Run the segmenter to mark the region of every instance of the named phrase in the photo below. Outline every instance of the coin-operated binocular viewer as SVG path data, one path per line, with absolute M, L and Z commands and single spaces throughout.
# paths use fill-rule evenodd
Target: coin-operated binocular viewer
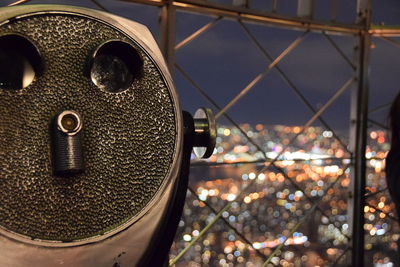
M 165 263 L 182 212 L 188 181 L 190 157 L 193 148 L 201 157 L 210 157 L 215 145 L 215 122 L 209 109 L 199 109 L 193 117 L 181 109 L 171 77 L 155 41 L 146 27 L 126 19 L 102 12 L 74 7 L 46 5 L 9 7 L 0 9 L 0 266 L 26 267 L 63 266 L 160 266 Z

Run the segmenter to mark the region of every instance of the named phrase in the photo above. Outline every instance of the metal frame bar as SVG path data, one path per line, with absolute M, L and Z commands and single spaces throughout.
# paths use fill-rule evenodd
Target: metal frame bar
M 331 20 L 332 22 L 336 21 L 337 17 L 338 5 L 338 1 L 336 0 L 331 0 Z
M 302 30 L 319 31 L 317 32 L 324 31 L 334 32 L 340 34 L 357 34 L 362 28 L 355 24 L 348 24 L 332 22 L 320 21 L 302 18 L 278 15 L 275 13 L 259 11 L 243 7 L 219 4 L 211 2 L 198 0 L 178 0 L 174 1 L 166 0 L 123 0 L 123 1 L 162 7 L 166 3 L 182 10 L 208 15 L 219 16 L 236 20 L 240 20 L 272 25 Z
M 364 266 L 364 240 L 365 236 L 364 227 L 364 212 L 366 177 L 366 157 L 365 155 L 367 143 L 368 113 L 368 102 L 369 86 L 368 82 L 369 58 L 371 37 L 368 31 L 371 17 L 370 0 L 357 0 L 357 11 L 358 15 L 357 22 L 365 28 L 359 34 L 354 49 L 354 53 L 357 64 L 357 68 L 355 73 L 357 81 L 357 85 L 352 91 L 350 135 L 350 148 L 353 153 L 354 159 L 352 166 L 350 183 L 349 187 L 348 212 L 348 222 L 352 237 L 352 243 L 351 266 Z
M 167 1 L 161 8 L 161 38 L 160 42 L 161 50 L 165 58 L 170 71 L 171 73 L 173 69 L 174 56 L 175 48 L 175 34 L 176 12 L 176 8 L 171 1 Z
M 275 26 L 300 30 L 307 30 L 319 32 L 325 31 L 339 34 L 350 35 L 357 34 L 364 29 L 363 25 L 338 23 L 333 21 L 318 21 L 310 19 L 278 15 L 276 14 L 276 10 L 272 9 L 272 12 L 256 11 L 258 10 L 241 7 L 235 7 L 235 6 L 219 4 L 206 1 L 196 0 L 178 0 L 174 1 L 166 0 L 123 0 L 121 1 L 162 7 L 167 3 L 172 5 L 181 10 L 202 14 L 216 16 L 220 16 L 231 19 L 271 25 Z M 400 27 L 394 26 L 371 25 L 368 30 L 368 33 L 373 36 L 400 36 Z
M 274 13 L 278 12 L 277 11 L 278 5 L 278 0 L 272 0 L 271 12 Z
M 369 35 L 376 37 L 400 37 L 400 27 L 396 26 L 389 27 L 385 27 L 380 25 L 370 25 L 370 27 L 369 32 L 368 30 Z
M 255 164 L 265 164 L 270 162 L 274 159 L 267 158 L 269 159 L 264 159 L 249 161 L 226 162 L 220 162 L 198 161 L 192 161 L 191 163 L 191 167 L 201 167 L 205 166 L 210 167 L 214 167 L 228 165 L 234 165 Z M 321 158 L 303 159 L 299 158 L 295 159 L 284 159 L 276 160 L 275 162 L 293 161 L 294 162 L 310 162 L 310 163 L 317 160 L 320 161 L 345 160 L 351 160 L 351 158 L 345 158 L 330 157 L 326 158 Z

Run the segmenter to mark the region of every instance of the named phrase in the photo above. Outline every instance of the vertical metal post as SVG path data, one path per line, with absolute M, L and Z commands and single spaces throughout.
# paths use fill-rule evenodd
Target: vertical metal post
M 331 21 L 335 22 L 337 18 L 338 4 L 338 0 L 331 0 Z
M 350 266 L 355 266 L 360 267 L 364 266 L 364 209 L 365 201 L 364 197 L 365 193 L 366 173 L 366 161 L 365 154 L 367 142 L 368 103 L 368 80 L 369 62 L 370 36 L 368 32 L 370 21 L 370 0 L 357 0 L 357 10 L 358 14 L 357 23 L 364 26 L 357 38 L 354 50 L 355 58 L 357 66 L 356 73 L 357 86 L 354 87 L 351 98 L 351 109 L 350 142 L 349 147 L 353 157 L 353 161 L 351 171 L 351 177 L 348 207 L 349 228 L 352 236 L 352 250 Z
M 278 5 L 277 0 L 272 0 L 272 6 L 271 11 L 272 13 L 276 13 L 277 11 L 277 7 Z
M 160 46 L 163 54 L 167 62 L 170 71 L 172 74 L 174 63 L 174 56 L 175 36 L 176 8 L 172 5 L 171 1 L 165 1 L 161 9 L 161 28 L 160 32 L 161 38 Z
M 297 15 L 298 17 L 311 18 L 313 17 L 314 7 L 314 0 L 298 0 L 297 13 Z

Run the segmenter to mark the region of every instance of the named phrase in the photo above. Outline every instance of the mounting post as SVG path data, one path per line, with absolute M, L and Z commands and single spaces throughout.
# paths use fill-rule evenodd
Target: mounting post
M 351 180 L 349 187 L 348 214 L 348 220 L 352 238 L 351 243 L 351 261 L 347 261 L 350 266 L 364 266 L 364 216 L 366 173 L 366 158 L 365 156 L 367 141 L 368 105 L 369 83 L 368 85 L 369 60 L 371 37 L 369 32 L 371 11 L 370 6 L 370 0 L 357 0 L 357 12 L 358 14 L 357 23 L 363 27 L 356 39 L 354 50 L 356 69 L 355 73 L 356 77 L 356 85 L 353 89 L 351 99 L 350 143 L 349 148 L 352 153 Z
M 161 35 L 160 46 L 163 54 L 167 62 L 166 62 L 170 72 L 172 74 L 174 67 L 175 34 L 176 12 L 176 7 L 172 3 L 172 1 L 166 0 L 161 8 L 160 35 Z

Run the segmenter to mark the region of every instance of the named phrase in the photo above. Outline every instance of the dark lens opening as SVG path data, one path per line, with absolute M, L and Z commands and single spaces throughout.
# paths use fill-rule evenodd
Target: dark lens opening
M 142 74 L 143 65 L 143 61 L 137 50 L 130 44 L 120 41 L 109 41 L 99 46 L 92 57 L 90 68 L 90 75 L 91 81 L 99 88 L 114 93 L 119 93 L 129 88 L 133 84 L 134 80 L 139 78 Z
M 33 43 L 23 36 L 15 34 L 0 36 L 0 89 L 7 90 L 16 90 L 28 87 L 34 80 L 36 76 L 40 75 L 42 68 L 42 59 L 37 49 L 33 44 Z

